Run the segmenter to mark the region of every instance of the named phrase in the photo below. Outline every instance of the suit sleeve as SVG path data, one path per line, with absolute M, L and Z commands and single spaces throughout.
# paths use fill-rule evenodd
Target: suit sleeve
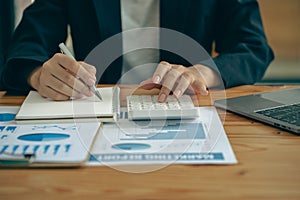
M 42 65 L 47 60 L 53 56 L 58 50 L 57 45 L 61 42 L 65 41 L 67 36 L 67 12 L 65 4 L 66 1 L 58 0 L 36 0 L 33 4 L 24 11 L 23 17 L 13 36 L 13 39 L 8 52 L 5 66 L 2 77 L 2 81 L 8 91 L 19 92 L 28 92 L 31 88 L 28 82 L 29 75 L 32 73 L 35 68 Z
M 263 27 L 258 4 L 256 0 L 229 0 L 227 1 L 219 1 L 221 2 L 218 8 L 218 16 L 216 20 L 216 51 L 219 55 L 213 59 L 220 72 L 226 88 L 244 84 L 253 84 L 262 78 L 267 67 L 274 58 L 273 53 L 267 42 Z

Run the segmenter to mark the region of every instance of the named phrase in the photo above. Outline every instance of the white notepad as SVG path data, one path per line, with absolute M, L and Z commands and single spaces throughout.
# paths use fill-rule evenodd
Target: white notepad
M 76 121 L 85 122 L 98 120 L 96 121 L 108 122 L 115 121 L 119 113 L 119 106 L 120 108 L 119 97 L 120 89 L 117 87 L 106 87 L 104 88 L 98 88 L 98 89 L 102 96 L 103 100 L 101 101 L 95 96 L 90 97 L 76 100 L 60 101 L 55 101 L 47 99 L 42 97 L 35 91 L 30 91 L 30 92 L 21 106 L 21 107 L 15 118 L 16 121 L 22 123 L 35 123 L 39 122 L 43 123 L 47 122 L 54 123 L 62 123 Z

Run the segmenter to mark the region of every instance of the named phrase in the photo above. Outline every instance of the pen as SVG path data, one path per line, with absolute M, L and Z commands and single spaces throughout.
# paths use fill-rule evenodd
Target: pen
M 59 46 L 60 49 L 62 53 L 66 55 L 75 60 L 75 59 L 71 53 L 65 45 L 64 43 L 60 43 Z M 100 100 L 102 101 L 102 98 L 100 93 L 95 86 L 94 84 L 93 86 L 89 86 L 89 88 L 99 99 Z

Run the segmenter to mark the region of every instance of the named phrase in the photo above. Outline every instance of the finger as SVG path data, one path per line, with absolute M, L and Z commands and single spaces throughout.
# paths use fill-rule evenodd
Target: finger
M 96 70 L 95 66 L 89 64 L 84 62 L 79 62 L 79 63 L 82 67 L 86 69 L 86 71 L 90 73 L 90 74 L 95 80 L 96 82 Z
M 165 87 L 169 89 L 170 91 L 174 88 L 175 84 L 180 76 L 181 76 L 184 71 L 185 70 L 183 66 L 177 65 L 173 65 L 171 69 L 171 70 L 168 71 L 163 80 L 161 84 Z
M 62 94 L 70 97 L 74 97 L 79 95 L 80 94 L 81 94 L 80 90 L 77 90 L 73 88 L 68 85 L 64 84 L 65 83 L 60 80 L 55 78 L 51 81 L 51 85 L 48 86 L 52 88 L 53 88 L 53 89 Z
M 192 85 L 193 90 L 195 93 L 195 94 L 199 93 L 204 96 L 207 96 L 208 94 L 208 90 L 206 84 L 202 81 L 195 81 Z
M 87 86 L 87 85 L 83 83 L 81 79 L 75 79 L 73 86 L 72 84 L 73 89 L 79 92 L 79 93 L 89 97 L 94 95 L 91 89 L 90 90 L 90 86 Z
M 91 86 L 95 85 L 96 79 L 95 74 L 91 75 L 89 71 L 86 70 L 86 68 L 79 64 L 80 67 L 78 71 L 77 72 L 76 76 L 87 85 L 90 86 Z
M 167 99 L 170 93 L 170 89 L 169 89 L 166 87 L 162 86 L 160 90 L 160 92 L 158 96 L 158 101 L 162 103 L 166 102 Z
M 144 81 L 139 84 L 139 88 L 140 87 L 143 89 L 150 90 L 156 88 L 160 88 L 161 86 L 157 84 L 153 83 L 152 79 L 148 79 Z
M 165 75 L 171 68 L 171 64 L 167 63 L 169 62 L 161 61 L 163 62 L 160 62 L 155 71 L 152 78 L 153 83 L 158 84 L 160 84 L 163 79 Z
M 86 84 L 90 86 L 92 86 L 95 82 L 94 78 L 90 74 L 83 66 L 73 59 L 63 54 L 59 54 L 59 53 L 54 55 L 54 59 L 53 60 L 63 67 L 67 71 L 71 74 L 77 77 L 83 81 Z
M 66 100 L 70 99 L 70 97 L 66 95 L 62 94 L 58 92 L 52 88 L 51 87 L 43 86 L 45 87 L 41 87 L 39 91 L 37 91 L 41 94 L 40 95 L 46 98 L 49 98 L 53 100 L 59 101 Z
M 174 87 L 176 82 L 181 75 L 184 69 L 183 68 L 185 67 L 178 65 L 174 65 L 171 70 L 169 70 L 167 74 L 165 76 L 163 81 L 162 82 L 162 87 L 160 91 L 160 93 L 158 99 L 159 102 L 164 102 L 168 99 L 167 98 Z
M 44 86 L 45 87 L 49 87 L 56 91 L 57 91 L 64 95 L 69 97 L 76 96 L 80 93 L 67 84 L 59 79 L 51 73 L 52 72 L 46 69 L 49 67 L 45 66 L 42 71 L 41 75 L 40 76 L 40 85 Z M 63 69 L 62 69 L 63 73 L 65 73 L 67 72 Z M 58 68 L 53 68 L 56 69 L 61 68 L 59 65 Z M 73 75 L 68 75 L 71 76 Z
M 194 81 L 193 75 L 189 73 L 184 73 L 180 78 L 180 79 L 177 84 L 177 86 L 173 93 L 176 98 L 180 98 L 182 95 L 189 87 Z
M 92 96 L 92 92 L 90 91 L 89 87 L 76 77 L 69 71 L 65 70 L 66 69 L 54 62 L 55 63 L 51 65 L 47 64 L 44 66 L 45 70 L 57 79 L 61 81 L 59 82 L 54 79 L 52 79 L 48 80 L 49 86 L 56 90 L 64 90 L 63 94 L 67 95 L 72 96 L 72 91 L 73 89 L 79 93 L 80 93 L 86 96 Z M 66 86 L 70 87 L 72 89 L 68 90 Z M 47 79 L 47 78 L 48 77 L 44 78 Z

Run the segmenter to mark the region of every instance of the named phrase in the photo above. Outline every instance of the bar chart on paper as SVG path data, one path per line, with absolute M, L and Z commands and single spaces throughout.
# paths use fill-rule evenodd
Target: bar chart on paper
M 207 131 L 206 126 L 207 122 L 201 118 L 190 120 L 162 120 L 140 121 L 131 121 L 127 119 L 126 111 L 123 111 L 117 124 L 104 124 L 101 134 L 99 134 L 92 152 L 88 165 L 115 165 L 138 164 L 166 164 L 171 163 L 194 164 L 199 164 L 212 163 L 217 164 L 228 163 L 236 163 L 235 157 L 225 134 L 224 129 L 219 129 L 223 132 L 217 132 L 213 130 Z M 216 115 L 216 110 L 211 110 L 207 113 L 203 112 L 205 117 L 212 112 Z M 222 128 L 220 121 L 217 121 L 219 128 Z M 204 148 L 211 144 L 211 148 Z M 209 135 L 211 131 L 213 134 Z M 209 151 L 204 150 L 209 149 Z
M 60 124 L 20 125 L 16 124 L 2 125 L 0 127 L 0 162 L 1 166 L 6 164 L 8 161 L 13 160 L 22 156 L 27 158 L 30 157 L 31 162 L 27 165 L 50 166 L 79 166 L 84 162 L 89 154 L 89 152 L 99 128 L 100 123 L 84 123 L 76 124 L 68 123 L 66 124 Z
M 170 120 L 164 122 L 166 123 L 162 126 L 158 125 L 150 125 L 147 127 L 141 127 L 131 132 L 130 131 L 132 130 L 128 129 L 124 134 L 119 134 L 120 136 L 120 140 L 134 140 L 138 139 L 151 140 L 184 140 L 201 139 L 205 139 L 205 132 L 203 126 L 203 124 L 199 123 L 182 123 L 179 121 L 175 121 Z M 136 124 L 135 125 L 139 126 L 140 121 L 135 121 L 137 122 L 132 122 Z

